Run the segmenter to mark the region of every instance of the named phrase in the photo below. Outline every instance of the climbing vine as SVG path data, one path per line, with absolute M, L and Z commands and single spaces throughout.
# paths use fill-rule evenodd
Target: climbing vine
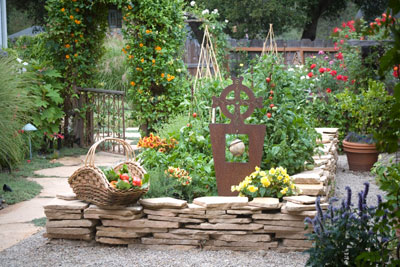
M 108 5 L 113 5 L 122 9 L 124 22 L 123 30 L 125 45 L 121 52 L 126 54 L 129 67 L 130 81 L 131 88 L 128 93 L 128 98 L 131 102 L 134 110 L 133 116 L 146 132 L 156 123 L 160 122 L 167 118 L 183 100 L 183 89 L 182 80 L 186 73 L 180 53 L 185 37 L 183 17 L 183 0 L 154 1 L 102 0 L 94 1 L 72 0 L 48 0 L 46 7 L 48 11 L 48 19 L 49 45 L 55 68 L 59 70 L 63 77 L 64 83 L 63 95 L 64 99 L 64 110 L 66 114 L 79 114 L 76 87 L 89 87 L 94 85 L 93 79 L 98 61 L 104 53 L 102 45 L 107 28 Z M 64 126 L 66 132 L 68 125 Z

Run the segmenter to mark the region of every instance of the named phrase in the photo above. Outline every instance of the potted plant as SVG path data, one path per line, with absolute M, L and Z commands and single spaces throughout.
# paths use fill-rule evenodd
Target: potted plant
M 389 94 L 385 88 L 385 84 L 379 81 L 368 80 L 368 89 L 360 88 L 358 93 L 346 89 L 341 93 L 337 95 L 339 108 L 347 120 L 349 133 L 345 138 L 343 142 L 343 149 L 346 153 L 349 165 L 349 169 L 355 171 L 369 171 L 377 160 L 379 152 L 376 147 L 376 141 L 374 137 L 380 130 L 389 127 L 390 123 L 390 118 L 387 111 L 389 106 L 394 102 L 394 97 Z

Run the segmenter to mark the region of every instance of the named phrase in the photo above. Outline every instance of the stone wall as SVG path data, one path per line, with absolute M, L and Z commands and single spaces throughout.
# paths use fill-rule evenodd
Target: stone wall
M 251 201 L 244 197 L 203 197 L 195 199 L 190 205 L 186 201 L 169 198 L 141 199 L 137 205 L 128 207 L 99 207 L 75 199 L 74 195 L 60 195 L 45 206 L 45 213 L 48 219 L 46 226 L 46 237 L 51 238 L 94 240 L 100 243 L 119 245 L 127 245 L 131 247 L 145 247 L 179 249 L 186 249 L 199 248 L 207 250 L 219 250 L 223 249 L 244 251 L 265 250 L 271 249 L 283 252 L 292 251 L 302 251 L 312 246 L 304 234 L 311 233 L 311 229 L 305 229 L 304 218 L 316 216 L 315 203 L 317 195 L 327 196 L 333 191 L 329 188 L 335 176 L 337 156 L 337 129 L 318 129 L 324 133 L 320 141 L 323 145 L 322 151 L 314 157 L 316 166 L 313 170 L 300 173 L 293 176 L 296 186 L 300 187 L 303 192 L 301 196 L 284 197 L 283 203 L 274 198 L 257 198 Z M 327 208 L 327 204 L 323 203 L 321 208 Z

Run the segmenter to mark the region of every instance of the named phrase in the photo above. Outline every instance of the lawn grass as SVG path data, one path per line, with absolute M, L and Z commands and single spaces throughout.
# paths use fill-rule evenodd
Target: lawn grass
M 39 194 L 42 188 L 38 183 L 25 179 L 28 177 L 43 177 L 34 173 L 37 170 L 62 166 L 62 164 L 58 163 L 51 163 L 49 158 L 45 156 L 34 155 L 31 161 L 26 160 L 14 168 L 11 173 L 7 172 L 0 172 L 0 195 L 7 204 L 13 204 L 34 198 L 35 196 Z M 76 156 L 88 153 L 87 152 L 87 149 L 81 148 L 62 148 L 59 153 L 60 157 L 71 156 Z M 6 192 L 2 191 L 4 183 L 8 185 L 12 188 L 13 192 Z
M 35 226 L 40 227 L 44 227 L 46 224 L 47 219 L 46 217 L 42 217 L 40 218 L 34 219 L 31 221 Z

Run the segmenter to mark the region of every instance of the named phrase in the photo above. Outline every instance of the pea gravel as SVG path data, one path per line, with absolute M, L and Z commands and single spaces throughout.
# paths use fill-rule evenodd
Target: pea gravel
M 13 266 L 123 266 L 199 266 L 203 267 L 214 266 L 222 267 L 227 266 L 288 266 L 304 266 L 308 257 L 306 253 L 279 253 L 272 251 L 245 252 L 223 251 L 212 251 L 192 250 L 186 251 L 174 250 L 137 249 L 120 246 L 108 246 L 90 242 L 63 240 L 49 240 L 43 237 L 44 230 L 26 239 L 12 247 L 0 252 L 0 267 Z M 350 186 L 353 191 L 353 201 L 357 200 L 357 193 L 364 188 L 363 183 L 367 181 L 371 184 L 368 202 L 372 204 L 376 203 L 376 194 L 382 194 L 375 184 L 373 176 L 366 172 L 353 172 L 348 170 L 346 158 L 342 154 L 339 158 L 335 187 L 335 195 L 340 198 L 346 197 L 345 187 Z

